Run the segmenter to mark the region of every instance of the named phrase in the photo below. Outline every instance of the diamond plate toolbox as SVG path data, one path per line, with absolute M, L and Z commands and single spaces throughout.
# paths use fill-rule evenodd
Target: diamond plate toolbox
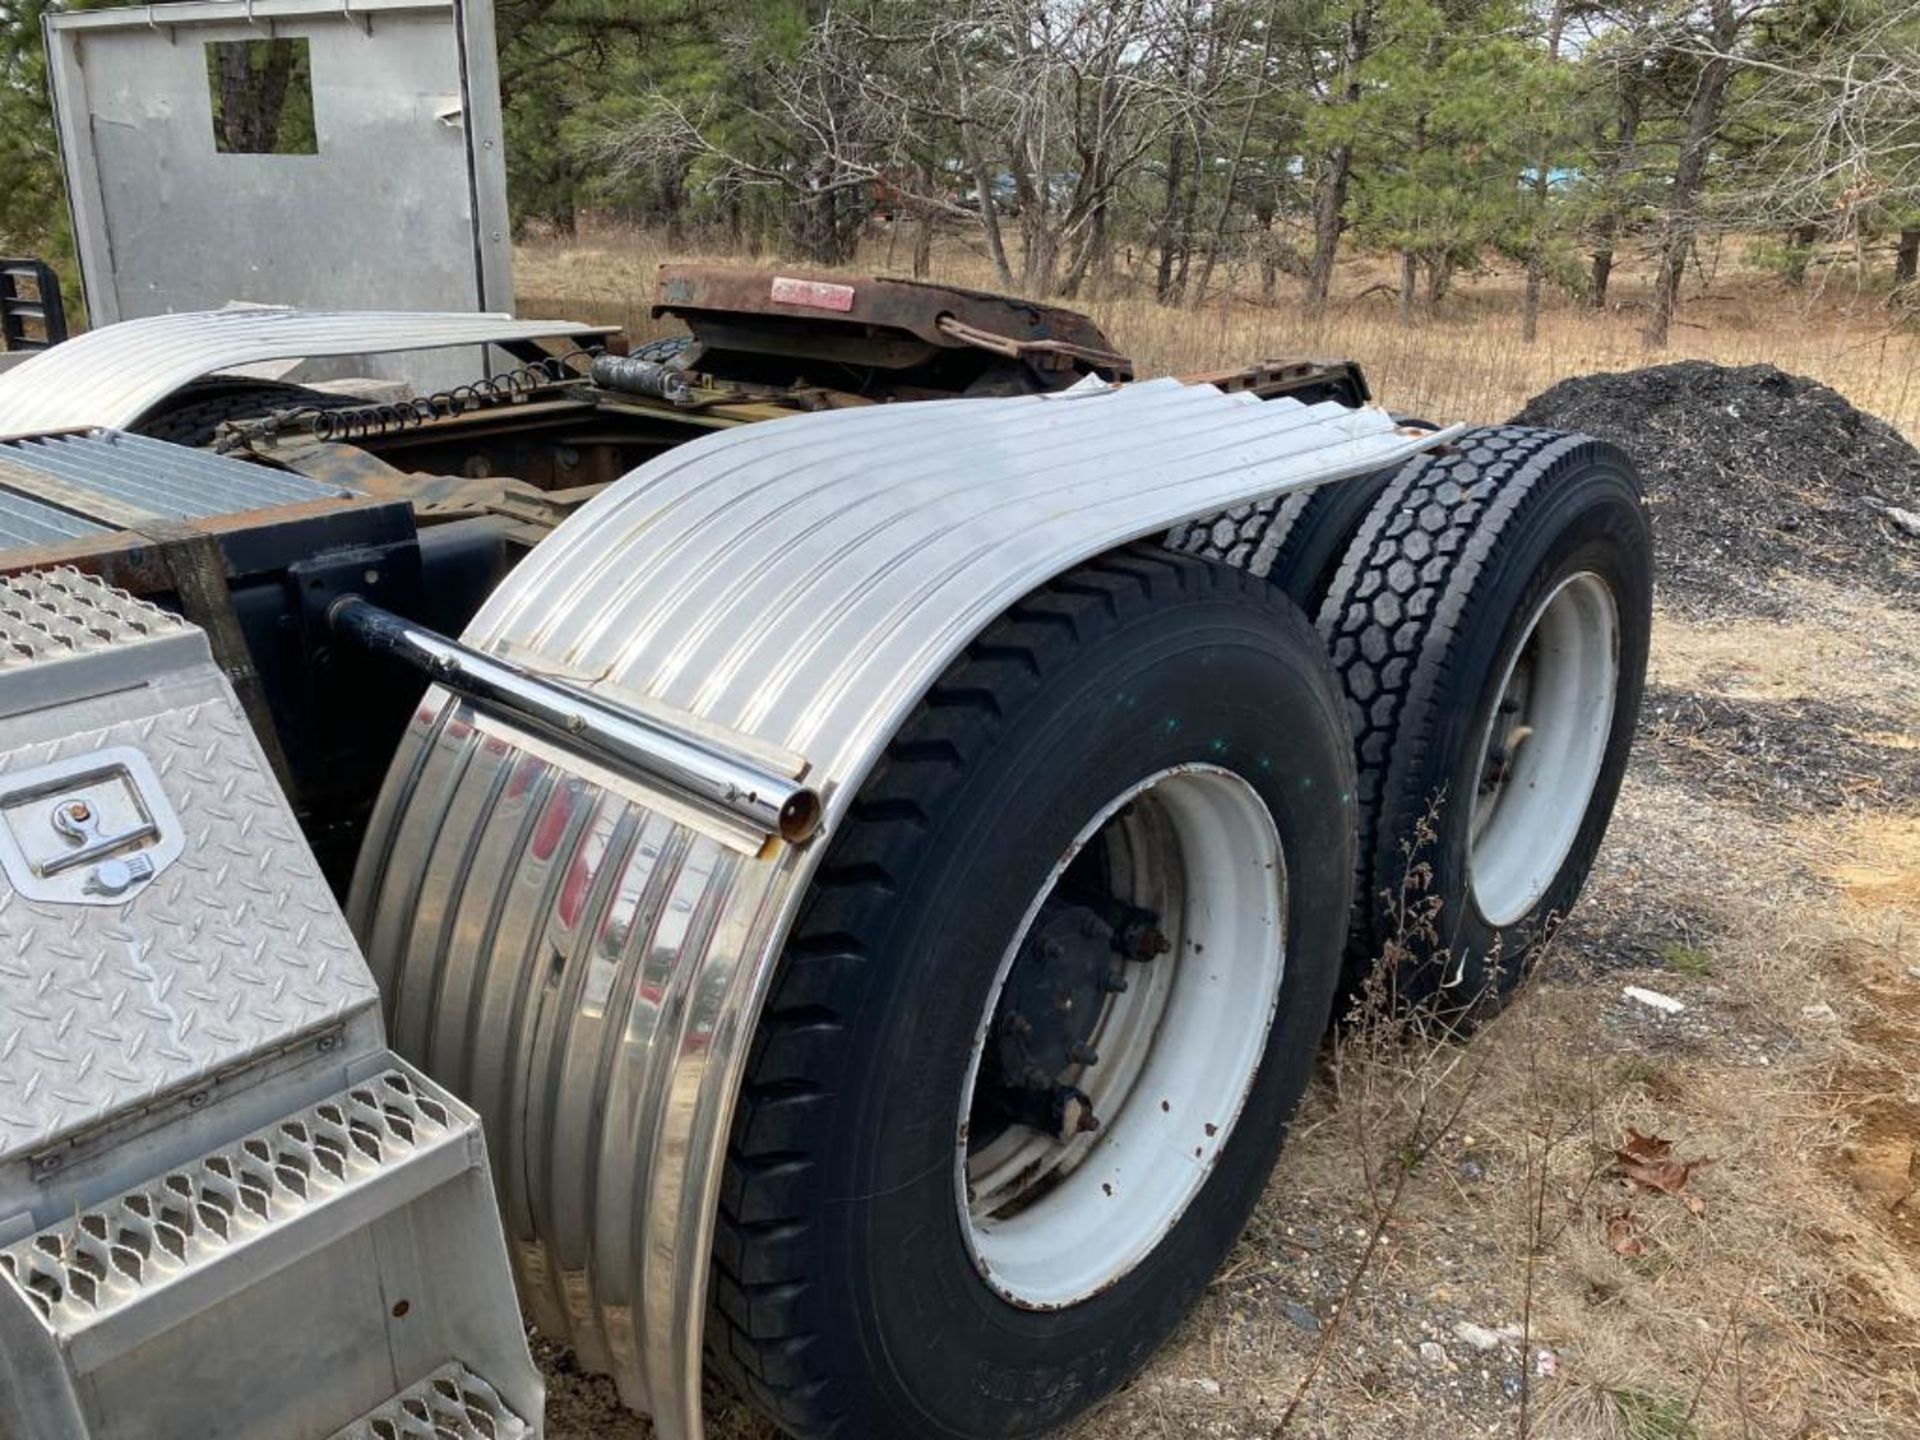
M 0 1172 L 24 1155 L 42 1172 L 66 1162 L 60 1145 L 132 1111 L 181 1095 L 300 1038 L 338 1030 L 356 1019 L 377 1029 L 376 991 L 269 767 L 196 628 L 70 570 L 17 576 L 0 584 L 0 868 L 7 883 L 0 887 Z
M 69 569 L 0 579 L 0 1440 L 308 1440 L 465 1434 L 538 1439 L 542 1394 L 519 1321 L 478 1116 L 387 1050 L 376 987 L 253 732 L 198 628 Z

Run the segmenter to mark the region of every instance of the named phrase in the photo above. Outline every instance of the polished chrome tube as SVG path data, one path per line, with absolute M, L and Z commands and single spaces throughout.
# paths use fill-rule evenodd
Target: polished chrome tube
M 562 748 L 645 783 L 662 785 L 795 844 L 809 839 L 819 827 L 822 809 L 818 792 L 705 738 L 676 730 L 661 721 L 618 706 L 583 688 L 543 676 L 472 648 L 351 594 L 336 601 L 328 612 L 332 631 L 369 652 L 410 666 L 486 711 L 532 730 Z

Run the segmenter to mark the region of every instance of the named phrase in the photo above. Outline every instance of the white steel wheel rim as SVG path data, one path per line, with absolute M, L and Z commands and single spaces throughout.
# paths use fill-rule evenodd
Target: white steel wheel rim
M 1109 1289 L 1157 1248 L 1204 1186 L 1233 1131 L 1259 1072 L 1278 1005 L 1285 961 L 1286 867 L 1278 830 L 1265 803 L 1244 779 L 1217 766 L 1184 765 L 1157 772 L 1115 797 L 1084 827 L 1035 895 L 1003 956 L 974 1038 L 956 1125 L 955 1187 L 967 1249 L 982 1277 L 1003 1298 L 1026 1309 L 1056 1311 Z M 1096 840 L 1118 855 L 1128 901 L 1156 908 L 1171 948 L 1163 957 L 1132 966 L 1138 979 L 1103 1012 L 1098 1038 L 1101 1059 L 1082 1082 L 1102 1125 L 1064 1144 L 1020 1127 L 969 1157 L 968 1128 L 980 1066 L 1007 977 L 1042 904 L 1078 853 Z
M 1536 906 L 1561 868 L 1581 828 L 1603 765 L 1611 733 L 1619 664 L 1619 618 L 1612 591 L 1597 574 L 1582 571 L 1564 580 L 1537 608 L 1507 666 L 1478 753 L 1470 828 L 1469 866 L 1473 901 L 1484 919 L 1498 928 L 1519 920 Z

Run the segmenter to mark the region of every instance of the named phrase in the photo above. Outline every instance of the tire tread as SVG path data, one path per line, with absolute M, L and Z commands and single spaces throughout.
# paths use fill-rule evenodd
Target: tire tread
M 1381 894 L 1399 886 L 1394 857 L 1406 840 L 1386 817 L 1418 815 L 1435 800 L 1420 780 L 1440 712 L 1422 700 L 1454 666 L 1472 622 L 1467 613 L 1486 567 L 1514 522 L 1558 474 L 1604 452 L 1631 473 L 1631 464 L 1612 447 L 1585 434 L 1497 425 L 1469 432 L 1445 449 L 1416 457 L 1393 477 L 1355 534 L 1317 616 L 1317 624 L 1346 694 L 1358 765 L 1358 852 L 1353 933 L 1348 955 L 1348 985 L 1358 985 L 1390 939 L 1386 924 L 1393 907 Z

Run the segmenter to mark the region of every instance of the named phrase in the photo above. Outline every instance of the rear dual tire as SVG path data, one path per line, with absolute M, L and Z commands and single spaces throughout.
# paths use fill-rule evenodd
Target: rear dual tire
M 1396 999 L 1457 1019 L 1485 1014 L 1508 999 L 1538 948 L 1577 897 L 1598 851 L 1624 776 L 1644 682 L 1651 622 L 1652 548 L 1644 498 L 1631 463 L 1619 450 L 1589 437 L 1516 427 L 1475 430 L 1404 467 L 1384 489 L 1353 537 L 1319 611 L 1318 624 L 1347 697 L 1359 768 L 1359 865 L 1346 975 L 1350 992 L 1378 972 Z
M 794 1435 L 1000 1437 L 1039 1434 L 1070 1419 L 1137 1371 L 1202 1290 L 1249 1216 L 1304 1086 L 1339 983 L 1355 986 L 1378 955 L 1394 956 L 1400 997 L 1460 1014 L 1509 994 L 1524 960 L 1580 888 L 1622 779 L 1643 680 L 1652 587 L 1645 507 L 1630 464 L 1589 438 L 1515 429 L 1476 432 L 1314 513 L 1326 526 L 1293 554 L 1342 553 L 1331 572 L 1272 569 L 1269 577 L 1138 546 L 1053 582 L 995 624 L 957 661 L 893 742 L 835 837 L 781 964 L 750 1060 L 728 1154 L 707 1333 L 714 1366 Z M 974 1153 L 984 1061 L 1036 924 L 1091 853 L 1148 854 L 1123 816 L 1166 810 L 1166 856 L 1193 913 L 1169 925 L 1179 948 L 1154 964 L 1224 983 L 1245 1002 L 1188 1029 L 1196 1059 L 1109 1092 L 1087 1089 L 1104 1128 L 1052 1188 L 1016 1193 L 1007 1210 L 981 1214 L 1025 1157 L 1064 1169 L 1043 1143 L 1000 1165 Z M 1194 1142 L 1193 1180 L 1132 1186 L 1156 1134 Z M 1551 764 L 1510 766 L 1484 786 L 1494 745 L 1532 744 Z M 1277 584 L 1287 574 L 1322 596 L 1317 636 Z M 1264 958 L 1250 941 L 1261 904 L 1284 918 L 1283 945 Z M 1147 1030 L 1179 1038 L 1178 979 Z M 1241 917 L 1208 956 L 1202 915 Z M 1408 935 L 1399 918 L 1431 896 L 1433 925 Z M 1187 1151 L 1159 1145 L 1164 1165 L 1187 1164 Z
M 836 835 L 791 939 L 753 1048 L 723 1183 L 708 1332 L 713 1364 L 795 1435 L 994 1437 L 1041 1434 L 1069 1419 L 1135 1373 L 1201 1292 L 1252 1211 L 1306 1082 L 1336 989 L 1352 877 L 1352 750 L 1339 691 L 1311 625 L 1271 586 L 1232 570 L 1139 546 L 1074 571 L 1018 604 L 958 659 L 899 734 Z M 1102 1122 L 1068 1159 L 1031 1146 L 1047 1179 L 1022 1191 L 990 1149 L 1024 1137 L 1016 1124 L 983 1139 L 983 1056 L 1007 1026 L 1010 971 L 1044 908 L 1085 893 L 1091 875 L 1126 904 L 1152 900 L 1174 951 L 1122 965 L 1138 977 L 1099 1014 L 1100 1057 L 1078 1073 Z M 1141 1049 L 1119 1017 L 1128 994 L 1150 1011 Z M 1133 1075 L 1100 1090 L 1098 1073 L 1133 1056 Z

